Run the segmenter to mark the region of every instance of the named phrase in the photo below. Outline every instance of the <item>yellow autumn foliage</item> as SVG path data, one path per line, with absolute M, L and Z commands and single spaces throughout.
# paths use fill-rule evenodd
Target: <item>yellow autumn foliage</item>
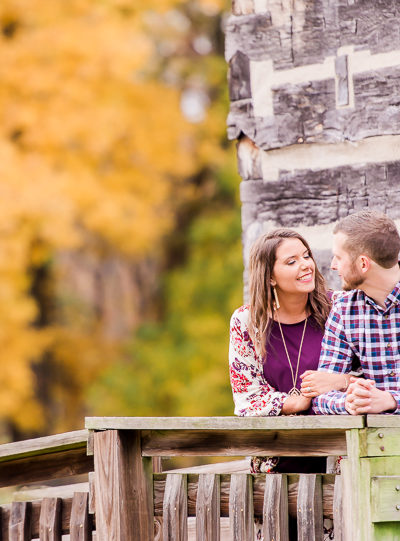
M 9 420 L 25 431 L 43 430 L 45 415 L 36 393 L 35 364 L 50 351 L 60 378 L 55 388 L 62 400 L 78 411 L 79 395 L 111 354 L 114 346 L 105 342 L 99 330 L 93 327 L 86 329 L 38 326 L 38 308 L 31 294 L 34 269 L 51 262 L 58 252 L 90 248 L 138 258 L 157 252 L 162 239 L 173 229 L 176 207 L 191 194 L 184 180 L 194 173 L 206 150 L 196 148 L 196 127 L 183 118 L 180 108 L 180 97 L 176 88 L 148 75 L 149 65 L 156 54 L 154 41 L 145 29 L 142 15 L 149 10 L 163 11 L 178 6 L 179 2 L 172 0 L 123 1 L 118 0 L 2 0 L 0 8 L 0 320 L 0 411 L 3 419 Z M 73 416 L 57 426 L 60 430 L 70 427 Z M 219 2 L 201 0 L 208 5 L 218 9 Z

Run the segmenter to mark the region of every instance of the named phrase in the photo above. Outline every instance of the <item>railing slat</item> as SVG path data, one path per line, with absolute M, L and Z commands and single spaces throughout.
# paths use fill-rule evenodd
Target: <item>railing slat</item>
M 211 474 L 200 474 L 198 487 L 196 507 L 196 531 L 197 541 L 220 541 L 220 479 L 219 475 Z
M 61 541 L 61 498 L 45 498 L 42 500 L 39 524 L 39 531 L 40 541 Z
M 252 476 L 247 474 L 231 474 L 230 494 L 229 505 L 230 527 L 232 541 L 254 541 L 254 518 L 253 497 Z
M 31 502 L 12 502 L 9 521 L 9 541 L 31 541 Z
M 287 476 L 279 474 L 266 475 L 265 484 L 264 500 L 263 519 L 263 533 L 264 541 L 289 541 L 288 524 L 288 501 Z
M 88 512 L 93 515 L 95 514 L 95 473 L 93 472 L 89 472 L 88 477 L 88 491 L 89 495 L 88 504 Z
M 167 474 L 163 510 L 163 541 L 187 541 L 187 519 L 188 515 L 187 510 L 187 476 L 182 474 Z
M 301 474 L 299 481 L 297 507 L 297 515 L 298 541 L 323 541 L 323 522 L 322 497 L 321 476 L 314 474 Z
M 88 493 L 77 492 L 73 494 L 70 522 L 70 541 L 90 541 L 92 537 L 91 532 L 90 518 L 88 512 Z
M 343 522 L 343 510 L 342 483 L 342 479 L 341 475 L 337 475 L 335 479 L 334 492 L 333 509 L 333 513 L 334 531 L 335 541 L 344 541 Z

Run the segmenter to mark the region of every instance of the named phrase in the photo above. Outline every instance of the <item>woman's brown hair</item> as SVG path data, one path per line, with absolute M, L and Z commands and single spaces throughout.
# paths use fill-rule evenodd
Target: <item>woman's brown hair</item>
M 285 239 L 293 238 L 299 239 L 304 245 L 315 263 L 311 250 L 306 240 L 299 234 L 292 229 L 280 228 L 263 235 L 256 240 L 250 251 L 249 270 L 249 290 L 250 298 L 249 321 L 249 333 L 258 352 L 264 359 L 273 321 L 272 315 L 274 310 L 274 299 L 271 281 L 276 258 L 276 251 Z M 310 313 L 314 318 L 319 327 L 323 330 L 330 310 L 330 302 L 326 293 L 325 281 L 316 264 L 315 265 L 315 289 L 309 293 L 307 305 Z

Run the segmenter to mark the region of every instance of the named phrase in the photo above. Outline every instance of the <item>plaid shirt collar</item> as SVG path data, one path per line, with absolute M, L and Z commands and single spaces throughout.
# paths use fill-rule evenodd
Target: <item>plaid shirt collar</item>
M 400 304 L 400 280 L 389 294 L 385 300 L 385 308 L 376 303 L 374 299 L 370 297 L 365 293 L 360 289 L 361 297 L 365 299 L 364 301 L 372 306 L 378 311 L 383 313 L 387 311 L 397 304 Z

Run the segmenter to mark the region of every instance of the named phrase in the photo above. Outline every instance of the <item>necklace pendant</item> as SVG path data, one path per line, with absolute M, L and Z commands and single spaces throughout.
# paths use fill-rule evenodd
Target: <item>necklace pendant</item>
M 301 392 L 295 387 L 291 388 L 288 394 L 291 396 L 300 396 L 301 394 Z

